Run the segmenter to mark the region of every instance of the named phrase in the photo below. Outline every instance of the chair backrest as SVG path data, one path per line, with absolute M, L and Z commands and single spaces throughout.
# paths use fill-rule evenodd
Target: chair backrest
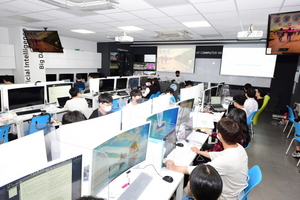
M 156 94 L 152 94 L 149 98 L 150 99 L 152 99 L 156 97 Z
M 262 106 L 254 116 L 253 121 L 253 125 L 256 125 L 258 122 L 259 115 L 260 115 L 267 105 L 270 99 L 270 96 L 266 95 L 264 97 L 263 104 Z
M 255 115 L 259 110 L 259 109 L 255 111 L 250 114 L 247 119 L 247 125 L 248 125 L 252 124 L 253 120 L 253 119 Z
M 246 149 L 250 147 L 250 141 L 247 146 L 243 148 Z
M 248 172 L 249 179 L 248 182 L 248 186 L 245 188 L 243 197 L 239 200 L 246 200 L 247 198 L 247 196 L 252 189 L 261 182 L 262 178 L 262 173 L 260 167 L 258 165 L 254 165 Z
M 298 122 L 294 122 L 295 128 L 295 132 L 294 137 L 299 143 L 300 141 L 300 123 Z
M 119 105 L 119 101 L 115 99 L 115 100 L 112 101 L 112 112 L 115 112 L 121 110 L 120 106 Z
M 289 121 L 294 122 L 295 118 L 295 116 L 293 110 L 290 106 L 286 105 L 286 106 L 288 110 L 288 115 Z
M 10 124 L 0 127 L 0 143 L 3 139 L 1 138 L 5 137 L 4 138 L 3 144 L 4 143 L 8 142 L 8 133 L 11 125 Z
M 158 97 L 161 95 L 161 91 L 159 91 L 155 94 L 157 98 Z
M 42 130 L 45 132 L 51 129 L 49 129 L 49 128 L 51 120 L 52 114 L 48 113 L 45 114 L 37 116 L 34 116 L 31 120 L 31 124 L 30 122 L 29 128 L 28 135 L 39 131 Z

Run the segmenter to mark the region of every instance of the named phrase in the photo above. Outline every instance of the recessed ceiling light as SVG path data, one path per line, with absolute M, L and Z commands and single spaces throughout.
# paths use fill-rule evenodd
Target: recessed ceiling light
M 72 30 L 70 31 L 84 34 L 88 34 L 95 33 L 94 31 L 91 31 L 83 29 L 75 29 L 77 30 Z
M 212 26 L 206 21 L 194 21 L 192 22 L 182 22 L 182 24 L 188 27 L 203 27 Z
M 128 31 L 135 31 L 144 30 L 135 26 L 124 26 L 122 27 L 117 27 L 117 28 Z

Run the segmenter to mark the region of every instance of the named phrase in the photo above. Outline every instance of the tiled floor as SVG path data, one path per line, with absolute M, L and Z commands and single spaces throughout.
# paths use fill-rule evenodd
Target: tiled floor
M 254 165 L 259 165 L 262 171 L 263 179 L 261 183 L 252 190 L 248 196 L 250 200 L 296 200 L 300 199 L 300 166 L 296 166 L 298 159 L 293 158 L 291 155 L 295 148 L 294 143 L 286 156 L 285 153 L 293 135 L 291 134 L 288 139 L 286 138 L 289 127 L 287 129 L 284 134 L 282 131 L 284 126 L 272 124 L 272 113 L 264 111 L 259 118 L 259 123 L 254 128 L 255 131 L 254 138 L 251 142 L 251 146 L 247 150 L 249 161 L 249 169 Z

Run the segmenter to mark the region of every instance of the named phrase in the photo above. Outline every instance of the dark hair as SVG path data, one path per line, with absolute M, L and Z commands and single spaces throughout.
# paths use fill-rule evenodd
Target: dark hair
M 160 90 L 160 86 L 159 82 L 157 78 L 154 78 L 153 81 L 153 86 L 159 90 Z
M 267 93 L 265 89 L 261 88 L 258 88 L 258 92 L 262 98 L 263 97 L 267 94 L 265 93 Z
M 142 92 L 138 89 L 133 89 L 132 91 L 131 89 L 130 96 L 132 97 L 141 96 L 142 94 Z
M 80 197 L 80 198 L 76 200 L 104 200 L 106 199 L 100 198 L 99 198 L 91 196 L 82 196 L 84 197 Z
M 167 89 L 166 87 L 165 93 L 168 94 L 166 93 L 174 94 L 174 90 L 172 88 L 168 87 Z
M 149 82 L 152 84 L 152 79 L 148 78 L 146 81 L 146 83 Z
M 247 116 L 245 111 L 241 109 L 237 108 L 232 108 L 227 116 L 228 117 L 236 121 L 241 124 L 240 125 L 242 130 L 241 135 L 242 133 L 242 143 L 243 147 L 246 147 L 251 140 L 251 137 L 249 133 L 249 128 L 247 124 Z
M 83 121 L 87 119 L 84 114 L 79 111 L 75 110 L 76 111 L 69 111 L 63 115 L 62 120 L 62 124 L 65 125 L 63 124 L 68 124 L 76 122 Z
M 76 95 L 79 93 L 79 89 L 76 87 L 72 87 L 71 89 L 70 87 L 69 93 L 71 96 L 72 97 L 78 96 Z
M 256 91 L 252 88 L 248 88 L 247 91 L 247 96 L 251 98 L 254 98 L 255 97 Z
M 239 95 L 235 95 L 233 98 L 234 101 L 240 105 L 244 105 L 244 103 L 246 99 L 245 95 L 241 94 L 237 94 Z
M 175 74 L 179 73 L 180 75 L 180 71 L 178 69 L 177 71 L 176 69 Z
M 227 143 L 231 145 L 234 144 L 236 144 L 241 134 L 241 128 L 239 123 L 234 120 L 230 118 L 222 118 L 217 124 L 217 128 L 218 132 L 222 135 L 223 140 Z
M 186 86 L 192 85 L 190 86 L 193 86 L 193 82 L 189 80 L 184 82 L 186 83 Z
M 113 100 L 112 96 L 108 93 L 102 93 L 104 94 L 100 94 L 98 98 L 98 102 L 101 103 L 111 103 Z
M 246 91 L 250 88 L 252 88 L 252 85 L 250 83 L 246 83 L 244 86 L 244 88 Z
M 82 79 L 82 75 L 78 74 L 76 74 L 76 79 Z
M 223 186 L 222 180 L 219 174 L 216 170 L 215 168 L 210 165 L 200 164 L 194 169 L 190 175 L 190 189 L 194 197 L 198 200 L 217 200 L 221 194 Z

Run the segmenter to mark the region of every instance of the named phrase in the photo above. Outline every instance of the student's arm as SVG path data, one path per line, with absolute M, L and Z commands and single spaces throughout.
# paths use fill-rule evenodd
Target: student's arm
M 209 152 L 205 151 L 200 151 L 196 146 L 192 146 L 194 147 L 191 147 L 191 150 L 200 155 L 204 156 L 208 158 L 210 158 Z
M 145 97 L 149 94 L 150 90 L 148 87 L 147 87 L 143 93 L 142 91 L 142 96 Z
M 188 171 L 188 167 L 184 166 L 178 166 L 174 164 L 174 161 L 170 160 L 169 159 L 166 163 L 166 168 L 170 170 L 177 171 L 175 172 L 180 172 L 185 174 L 189 174 Z

